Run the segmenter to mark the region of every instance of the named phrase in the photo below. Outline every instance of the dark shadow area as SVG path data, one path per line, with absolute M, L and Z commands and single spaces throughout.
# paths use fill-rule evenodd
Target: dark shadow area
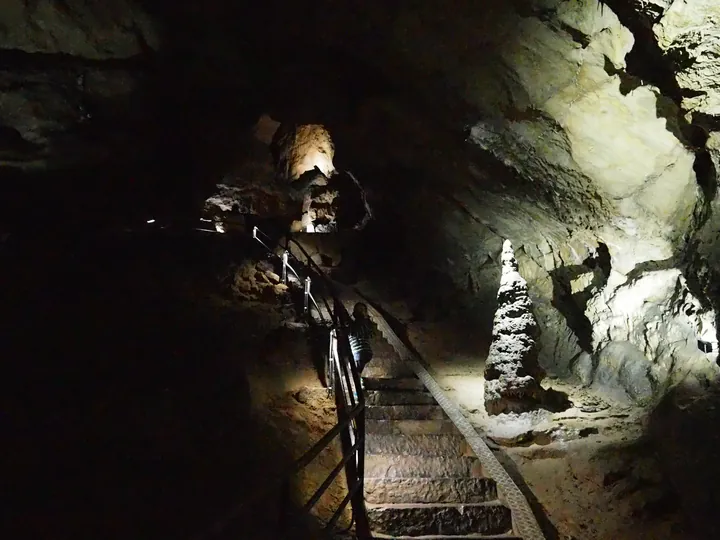
M 700 217 L 703 223 L 709 216 L 709 208 L 717 193 L 717 173 L 708 150 L 704 150 L 697 153 L 693 166 L 696 175 L 697 181 L 704 195 L 704 215 Z M 705 139 L 700 147 L 704 147 L 707 137 L 705 135 Z
M 253 333 L 261 333 L 256 317 L 209 304 L 206 296 L 217 290 L 215 272 L 231 257 L 253 256 L 252 245 L 217 243 L 207 238 L 167 235 L 139 237 L 45 235 L 23 237 L 3 251 L 1 274 L 6 287 L 0 316 L 3 332 L 1 351 L 6 367 L 2 391 L 3 475 L 6 487 L 3 502 L 12 538 L 54 539 L 105 538 L 186 538 L 211 523 L 219 513 L 246 496 L 247 485 L 261 485 L 267 461 L 283 464 L 290 461 L 273 431 L 250 420 L 250 392 L 245 370 L 258 354 Z
M 545 390 L 541 408 L 553 412 L 562 412 L 568 410 L 574 406 L 567 393 L 550 388 Z
M 720 536 L 720 525 L 715 518 L 720 500 L 720 494 L 715 487 L 720 481 L 720 464 L 714 451 L 720 443 L 717 427 L 720 420 L 720 388 L 715 380 L 706 390 L 682 384 L 670 390 L 655 407 L 650 416 L 648 427 L 648 434 L 662 465 L 664 475 L 677 493 L 673 503 L 675 507 L 679 506 L 692 527 L 686 538 L 714 538 Z
M 609 276 L 611 268 L 611 261 L 609 251 L 605 244 L 600 243 L 594 256 L 589 257 L 579 265 L 563 266 L 558 268 L 550 273 L 553 284 L 553 305 L 565 318 L 569 328 L 574 332 L 582 349 L 587 352 L 592 352 L 592 325 L 585 315 L 587 303 L 605 284 Z M 593 273 L 592 279 L 581 291 L 572 292 L 572 281 L 586 273 Z
M 604 62 L 604 70 L 609 76 L 613 76 L 617 75 L 620 79 L 620 91 L 623 96 L 628 94 L 637 88 L 643 85 L 643 82 L 641 78 L 630 74 L 625 70 L 616 68 L 612 63 L 609 58 L 605 57 Z

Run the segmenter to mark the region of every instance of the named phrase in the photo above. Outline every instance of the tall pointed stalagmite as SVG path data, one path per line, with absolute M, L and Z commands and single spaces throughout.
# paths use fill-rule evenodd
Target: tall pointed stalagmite
M 518 271 L 518 265 L 510 240 L 504 240 L 502 256 L 502 273 L 497 298 L 498 304 L 493 323 L 492 341 L 485 369 L 485 394 L 484 399 L 487 412 L 492 415 L 509 412 L 524 412 L 537 407 L 542 401 L 544 392 L 539 383 L 545 375 L 538 363 L 538 354 L 536 341 L 538 326 L 532 311 L 532 303 L 528 293 L 527 284 Z

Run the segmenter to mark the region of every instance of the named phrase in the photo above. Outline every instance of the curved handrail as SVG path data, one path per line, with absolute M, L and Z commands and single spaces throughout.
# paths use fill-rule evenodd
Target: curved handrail
M 289 236 L 286 236 L 286 246 L 280 246 L 284 251 L 298 263 L 307 266 L 311 270 L 313 275 L 321 281 L 328 289 L 334 300 L 337 300 L 337 292 L 332 281 L 328 279 L 323 270 L 319 267 L 301 244 Z M 332 309 L 324 296 L 321 299 L 325 305 L 327 311 L 333 319 L 333 324 L 346 323 L 350 320 L 346 312 L 337 317 L 336 310 Z M 263 239 L 272 242 L 269 236 L 262 232 L 256 225 L 253 229 L 253 237 L 271 253 L 277 255 L 274 251 Z M 305 256 L 306 262 L 301 261 L 289 248 L 291 243 Z M 298 281 L 302 282 L 302 278 L 292 265 L 287 261 L 282 262 L 289 268 Z M 321 310 L 314 296 L 310 293 L 310 297 L 320 317 L 326 322 Z M 340 318 L 346 320 L 340 322 Z
M 347 475 L 354 477 L 354 487 L 348 481 L 348 494 L 327 526 L 332 527 L 346 505 L 354 498 L 353 509 L 353 517 L 363 532 L 368 533 L 364 516 L 364 503 L 364 494 L 362 488 L 364 481 L 364 409 L 365 403 L 360 374 L 353 359 L 347 335 L 343 335 L 343 339 L 337 340 L 337 333 L 342 332 L 348 327 L 351 319 L 339 295 L 335 284 L 315 262 L 303 246 L 287 233 L 285 240 L 284 253 L 305 267 L 314 277 L 322 282 L 333 300 L 333 309 L 323 294 L 321 298 L 332 320 L 330 337 L 331 345 L 334 337 L 336 345 L 340 345 L 342 354 L 338 354 L 336 349 L 330 351 L 330 360 L 335 366 L 332 377 L 326 380 L 335 395 L 338 406 L 338 415 L 347 426 L 347 413 L 358 410 L 359 414 L 351 422 L 347 440 L 343 441 L 345 458 L 349 452 L 357 456 L 353 467 L 348 467 L 352 471 Z M 255 226 L 253 230 L 253 237 L 264 245 L 269 252 L 277 255 L 259 236 L 272 243 L 271 238 Z M 306 293 L 313 301 L 321 320 L 326 321 L 306 283 Z M 290 249 L 290 243 L 306 258 L 302 262 Z M 301 280 L 296 271 L 283 259 L 283 264 L 288 264 L 295 275 Z
M 365 401 L 360 380 L 360 374 L 352 358 L 347 335 L 342 333 L 351 319 L 332 282 L 312 259 L 303 246 L 293 239 L 286 237 L 285 253 L 307 269 L 309 274 L 323 283 L 333 301 L 334 309 L 322 293 L 319 298 L 324 304 L 331 319 L 329 359 L 334 366 L 331 387 L 335 395 L 339 419 L 338 423 L 285 471 L 273 477 L 275 482 L 270 481 L 265 489 L 261 490 L 260 497 L 269 495 L 273 486 L 278 484 L 287 485 L 287 480 L 308 465 L 334 440 L 340 435 L 343 449 L 343 457 L 307 502 L 303 506 L 302 511 L 308 514 L 341 471 L 345 468 L 348 482 L 348 493 L 325 526 L 325 530 L 334 528 L 344 509 L 352 502 L 352 517 L 360 536 L 370 536 L 364 511 L 364 485 Z M 215 523 L 211 528 L 194 539 L 199 540 L 214 537 L 222 533 L 249 503 L 246 499 L 235 506 L 226 516 Z M 259 242 L 272 254 L 277 255 L 267 242 L 274 242 L 256 226 L 253 230 L 253 238 Z M 328 322 L 307 284 L 304 292 L 312 301 L 322 322 L 326 327 Z M 306 258 L 306 262 L 302 261 L 288 249 L 292 242 Z M 289 268 L 299 281 L 303 281 L 296 269 L 282 257 L 284 266 Z M 289 504 L 285 491 L 283 505 Z M 313 321 L 308 309 L 307 315 Z

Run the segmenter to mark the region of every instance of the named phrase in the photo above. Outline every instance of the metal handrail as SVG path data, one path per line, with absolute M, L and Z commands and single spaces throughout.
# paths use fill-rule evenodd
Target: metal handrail
M 333 482 L 341 470 L 345 468 L 348 487 L 348 493 L 325 526 L 325 530 L 333 529 L 344 509 L 352 501 L 352 518 L 359 536 L 370 536 L 364 509 L 364 455 L 365 433 L 365 401 L 362 389 L 360 374 L 353 360 L 347 335 L 343 331 L 351 320 L 347 311 L 337 292 L 335 285 L 315 262 L 300 243 L 287 235 L 283 255 L 279 257 L 283 265 L 283 278 L 287 277 L 288 268 L 305 287 L 304 309 L 309 321 L 315 322 L 308 308 L 311 301 L 324 325 L 328 327 L 328 322 L 310 289 L 313 277 L 324 284 L 326 294 L 321 293 L 319 297 L 331 319 L 330 324 L 328 359 L 333 368 L 331 377 L 326 377 L 326 382 L 335 395 L 339 420 L 337 424 L 295 463 L 287 476 L 296 474 L 311 462 L 340 434 L 343 448 L 343 457 L 303 507 L 304 512 L 309 513 Z M 275 250 L 268 245 L 275 243 L 255 225 L 252 235 L 268 252 L 278 256 Z M 306 268 L 307 274 L 304 282 L 289 260 L 290 258 Z M 290 249 L 291 244 L 305 257 L 305 261 L 300 260 Z M 334 309 L 330 304 L 327 295 L 333 299 Z
M 337 424 L 329 431 L 306 452 L 283 472 L 274 476 L 259 493 L 254 494 L 252 501 L 244 500 L 236 505 L 222 518 L 215 523 L 210 529 L 199 535 L 195 536 L 193 540 L 200 540 L 212 537 L 222 532 L 240 513 L 246 507 L 252 502 L 258 499 L 270 495 L 273 486 L 279 484 L 285 479 L 296 474 L 311 463 L 328 445 L 364 411 L 364 404 L 356 407 L 348 413 L 345 419 Z M 306 504 L 302 509 L 308 513 L 314 505 Z M 322 491 L 314 502 L 315 504 L 320 498 Z M 342 464 L 347 462 L 344 456 Z M 332 470 L 331 475 L 336 471 Z M 327 489 L 328 485 L 323 492 Z
M 283 256 L 279 256 L 283 265 L 283 281 L 286 277 L 285 272 L 288 268 L 299 282 L 304 282 L 300 275 L 290 263 L 287 259 L 291 257 L 298 263 L 307 267 L 311 270 L 313 274 L 323 282 L 325 286 L 329 287 L 332 297 L 337 298 L 336 293 L 331 282 L 313 260 L 301 244 L 288 236 L 285 244 Z M 265 241 L 266 240 L 272 243 L 272 239 L 255 226 L 252 234 L 253 238 L 266 248 L 268 252 L 278 256 L 275 252 Z M 314 296 L 309 290 L 307 299 L 311 300 L 321 320 L 326 324 L 328 323 L 321 310 Z M 334 310 L 330 306 L 326 298 L 322 295 L 321 300 L 325 305 L 327 311 L 333 319 L 332 324 L 337 323 Z M 299 249 L 306 259 L 304 263 L 289 249 L 291 243 Z

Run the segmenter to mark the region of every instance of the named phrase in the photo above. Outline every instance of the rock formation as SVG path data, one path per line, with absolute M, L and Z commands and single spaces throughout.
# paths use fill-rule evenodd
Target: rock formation
M 334 145 L 327 129 L 319 125 L 281 126 L 275 132 L 271 145 L 277 179 L 281 182 L 289 182 L 290 197 L 301 203 L 300 217 L 291 223 L 291 232 L 330 233 L 340 230 L 359 229 L 364 227 L 371 215 L 364 191 L 355 177 L 346 171 L 337 171 L 333 165 Z M 259 127 L 269 124 L 267 118 L 262 118 Z
M 539 366 L 536 340 L 538 328 L 532 310 L 532 303 L 529 296 L 526 282 L 519 273 L 511 242 L 505 239 L 502 254 L 502 273 L 497 297 L 498 305 L 495 315 L 492 335 L 493 339 L 485 366 L 485 390 L 484 399 L 487 412 L 493 415 L 509 412 L 524 412 L 535 408 L 542 402 L 543 390 L 539 384 L 544 374 Z
M 306 125 L 281 125 L 276 131 L 271 144 L 271 149 L 275 163 L 276 171 L 279 178 L 291 182 L 299 179 L 302 174 L 317 168 L 326 176 L 330 176 L 335 170 L 333 160 L 335 148 L 331 137 L 327 129 L 321 125 L 310 124 Z

